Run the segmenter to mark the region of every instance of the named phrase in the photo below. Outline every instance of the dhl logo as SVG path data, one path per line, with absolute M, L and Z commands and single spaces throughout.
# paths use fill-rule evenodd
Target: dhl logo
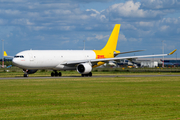
M 101 59 L 105 58 L 104 55 L 97 55 L 96 59 Z

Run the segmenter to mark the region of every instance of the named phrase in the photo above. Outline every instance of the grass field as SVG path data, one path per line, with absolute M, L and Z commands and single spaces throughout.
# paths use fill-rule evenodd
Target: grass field
M 173 120 L 180 119 L 180 77 L 141 77 L 129 78 L 131 77 L 124 78 L 120 77 L 108 78 L 84 78 L 80 77 L 78 78 L 68 78 L 40 79 L 35 79 L 13 80 L 0 80 L 0 119 L 58 119 L 66 119 L 73 120 L 85 119 L 88 120 L 97 119 L 126 120 L 131 120 L 140 119 L 144 120 L 148 119 L 155 120 L 153 119 L 168 120 Z

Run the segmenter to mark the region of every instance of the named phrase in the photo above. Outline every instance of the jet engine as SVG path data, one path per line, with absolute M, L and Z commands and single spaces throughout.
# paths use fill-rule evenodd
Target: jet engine
M 92 66 L 88 63 L 82 63 L 77 66 L 77 71 L 81 74 L 89 74 L 92 70 Z

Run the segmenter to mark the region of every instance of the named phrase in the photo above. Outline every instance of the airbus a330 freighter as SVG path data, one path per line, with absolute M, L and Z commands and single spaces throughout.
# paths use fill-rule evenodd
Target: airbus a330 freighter
M 165 56 L 173 54 L 176 50 L 175 50 L 168 54 L 147 55 L 139 56 L 115 57 L 118 56 L 116 55 L 133 52 L 139 52 L 137 51 L 132 51 L 121 53 L 119 52 L 121 51 L 116 50 L 116 47 L 118 39 L 120 27 L 121 26 L 120 24 L 116 24 L 104 48 L 100 50 L 29 50 L 20 52 L 14 56 L 13 60 L 12 61 L 14 65 L 24 70 L 24 77 L 28 77 L 28 74 L 32 74 L 36 72 L 38 70 L 45 69 L 49 69 L 54 71 L 51 73 L 51 76 L 62 76 L 61 72 L 57 72 L 59 71 L 66 70 L 75 70 L 83 76 L 92 76 L 92 69 L 105 63 L 110 61 L 124 59 L 135 58 L 146 57 L 161 56 Z

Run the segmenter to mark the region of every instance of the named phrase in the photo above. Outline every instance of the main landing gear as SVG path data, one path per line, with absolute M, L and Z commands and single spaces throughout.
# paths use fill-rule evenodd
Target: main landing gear
M 61 76 L 62 76 L 62 73 L 61 72 L 53 71 L 55 72 L 51 72 L 51 76 L 53 77 L 56 76 L 54 77 Z
M 87 76 L 92 77 L 92 72 L 91 72 L 87 74 L 81 74 L 82 77 L 89 77 Z

